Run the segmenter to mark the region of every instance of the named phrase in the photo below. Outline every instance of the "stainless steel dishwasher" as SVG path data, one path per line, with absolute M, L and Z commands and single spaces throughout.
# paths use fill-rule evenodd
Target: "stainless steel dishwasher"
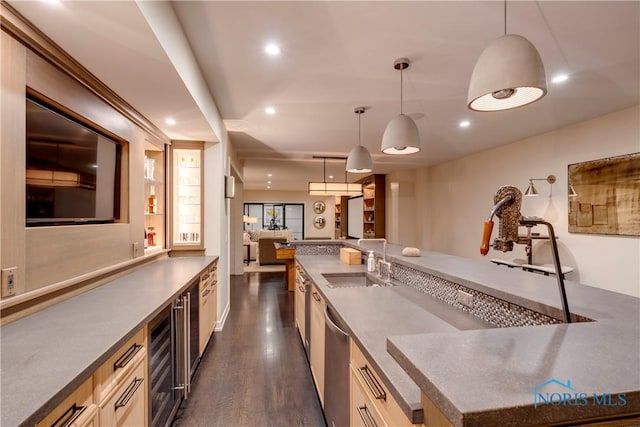
M 325 364 L 324 395 L 324 412 L 328 427 L 348 427 L 350 423 L 349 410 L 349 386 L 350 372 L 349 368 L 350 360 L 349 337 L 345 327 L 332 315 L 328 306 L 325 306 Z

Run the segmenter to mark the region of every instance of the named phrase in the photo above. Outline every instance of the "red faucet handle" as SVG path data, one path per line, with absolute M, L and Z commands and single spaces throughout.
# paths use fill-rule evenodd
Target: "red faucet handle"
M 493 227 L 494 224 L 492 220 L 484 221 L 483 229 L 482 244 L 481 242 L 480 253 L 485 256 L 489 251 L 490 245 L 490 240 Z

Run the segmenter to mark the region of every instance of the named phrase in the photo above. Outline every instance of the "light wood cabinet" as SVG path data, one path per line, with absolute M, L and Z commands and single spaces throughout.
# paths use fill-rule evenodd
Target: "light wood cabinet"
M 324 407 L 324 377 L 325 341 L 325 327 L 324 314 L 325 302 L 322 296 L 317 290 L 315 284 L 311 284 L 310 291 L 312 292 L 311 297 L 311 314 L 310 319 L 311 323 L 310 334 L 310 363 L 312 375 L 316 386 L 321 403 Z
M 204 254 L 203 231 L 203 219 L 204 215 L 203 200 L 203 143 L 188 141 L 172 141 L 170 152 L 171 178 L 170 188 L 171 196 L 170 246 L 174 255 L 181 255 L 180 251 L 185 255 L 200 255 Z
M 347 237 L 347 224 L 348 214 L 347 210 L 348 206 L 348 196 L 335 196 L 335 239 L 339 239 Z
M 141 360 L 127 378 L 100 404 L 100 426 L 126 427 L 138 427 L 147 425 L 147 392 L 146 375 L 147 367 Z
M 147 354 L 145 329 L 143 328 L 130 339 L 101 366 L 94 374 L 94 399 L 99 405 L 109 395 L 113 393 L 114 388 L 122 384 L 140 362 L 146 359 Z
M 98 426 L 98 406 L 94 403 L 93 394 L 93 379 L 89 378 L 80 386 L 66 398 L 63 401 L 57 408 L 52 411 L 42 420 L 35 427 L 46 427 L 64 425 L 76 427 L 87 427 Z
M 305 298 L 307 289 L 306 288 L 306 280 L 303 271 L 296 261 L 295 294 L 295 319 L 298 330 L 303 343 L 305 342 Z
M 381 381 L 380 376 L 375 370 L 370 362 L 364 355 L 356 343 L 352 339 L 351 344 L 351 362 L 352 390 L 355 389 L 354 382 L 358 385 L 368 400 L 369 413 L 376 414 L 379 418 L 378 426 L 411 427 L 416 425 L 411 423 L 394 398 L 389 392 L 388 387 Z M 358 402 L 352 400 L 350 417 L 352 421 L 362 417 L 360 414 L 363 410 L 358 411 Z M 356 397 L 352 392 L 352 398 Z
M 214 332 L 215 326 L 217 319 L 217 260 L 208 270 L 207 272 L 201 275 L 199 289 L 200 293 L 199 304 L 199 353 L 201 357 L 210 339 Z
M 385 238 L 385 175 L 375 174 L 362 179 L 358 182 L 362 183 L 363 187 L 363 238 Z
M 350 427 L 381 427 L 386 425 L 384 422 L 375 405 L 366 394 L 359 380 L 358 381 L 356 372 L 352 368 L 351 372 L 350 385 Z
M 166 220 L 165 211 L 166 207 L 165 198 L 165 158 L 164 151 L 154 146 L 153 144 L 147 143 L 145 148 L 144 171 L 145 195 L 145 207 L 144 211 L 145 219 L 145 252 L 149 252 L 155 249 L 162 249 L 165 245 L 165 234 Z

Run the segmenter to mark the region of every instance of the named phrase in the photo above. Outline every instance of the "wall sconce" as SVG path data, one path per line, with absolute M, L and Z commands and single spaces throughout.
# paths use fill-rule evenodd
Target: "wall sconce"
M 555 175 L 549 175 L 548 177 L 544 178 L 530 178 L 529 181 L 529 185 L 527 189 L 524 194 L 524 196 L 535 196 L 539 195 L 539 193 L 535 187 L 533 183 L 533 181 L 545 181 L 552 185 L 556 182 L 556 178 Z

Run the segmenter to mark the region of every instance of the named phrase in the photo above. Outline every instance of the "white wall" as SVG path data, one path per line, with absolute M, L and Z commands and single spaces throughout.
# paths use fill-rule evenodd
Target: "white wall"
M 423 248 L 469 258 L 483 258 L 479 252 L 483 223 L 488 217 L 496 190 L 503 185 L 513 185 L 525 191 L 529 178 L 543 178 L 552 173 L 558 178 L 553 187 L 553 197 L 549 198 L 550 185 L 543 181 L 535 182 L 541 196 L 523 198 L 522 211 L 523 215 L 543 217 L 553 224 L 559 243 L 561 263 L 577 270 L 567 277 L 585 284 L 640 297 L 640 241 L 637 237 L 602 235 L 568 234 L 567 165 L 575 163 L 631 153 L 640 151 L 640 109 L 636 107 L 613 113 L 450 162 L 414 171 L 415 180 L 415 214 L 419 224 L 414 230 L 423 230 L 422 235 L 415 233 L 415 244 Z M 414 241 L 405 240 L 412 222 L 404 220 L 405 210 L 393 210 L 394 200 L 388 198 L 388 223 L 399 225 L 389 237 L 401 244 L 412 245 Z M 523 245 L 516 245 L 514 252 L 504 254 L 492 250 L 486 258 L 525 258 Z M 534 250 L 534 262 L 550 262 L 550 250 L 538 245 Z M 547 232 L 538 225 L 540 233 Z
M 306 192 L 294 191 L 276 191 L 248 190 L 244 189 L 244 202 L 249 203 L 253 202 L 258 203 L 275 203 L 279 202 L 292 203 L 304 203 L 304 229 L 305 239 L 318 237 L 334 239 L 335 215 L 335 198 L 332 196 L 327 197 L 315 196 L 309 196 Z M 326 209 L 323 215 L 327 223 L 323 229 L 316 229 L 313 225 L 313 219 L 317 216 L 313 211 L 313 203 L 319 200 L 325 201 Z

